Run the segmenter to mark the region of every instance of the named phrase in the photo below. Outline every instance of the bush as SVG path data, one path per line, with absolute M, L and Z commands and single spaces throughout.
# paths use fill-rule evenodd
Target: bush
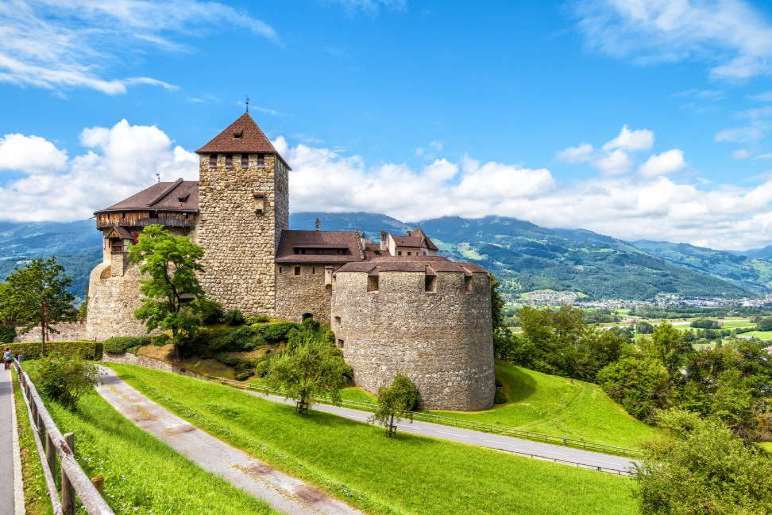
M 46 354 L 55 353 L 67 356 L 76 356 L 82 359 L 91 360 L 99 360 L 102 358 L 103 346 L 101 342 L 88 340 L 84 341 L 70 341 L 48 342 L 46 345 Z M 15 356 L 23 355 L 24 360 L 37 359 L 41 357 L 41 345 L 39 342 L 12 343 L 9 346 Z
M 266 315 L 255 315 L 247 317 L 246 318 L 246 323 L 250 325 L 266 323 L 270 322 L 270 318 Z
M 77 408 L 77 403 L 80 396 L 92 390 L 98 379 L 98 372 L 96 366 L 83 361 L 79 358 L 66 356 L 56 353 L 52 353 L 41 359 L 38 366 L 35 381 L 41 393 L 50 399 L 57 401 L 69 409 Z
M 772 331 L 772 317 L 762 317 L 756 322 L 757 326 L 757 330 L 762 331 Z
M 238 371 L 235 375 L 235 379 L 239 381 L 244 381 L 251 377 L 255 375 L 255 371 L 251 369 L 247 369 L 247 370 Z
M 228 325 L 233 326 L 237 326 L 242 325 L 246 322 L 244 316 L 241 311 L 237 309 L 226 311 L 223 317 L 223 322 Z
M 253 326 L 253 328 L 259 332 L 266 343 L 277 343 L 287 341 L 289 333 L 292 329 L 296 329 L 301 328 L 299 324 L 288 322 L 279 322 L 263 325 Z
M 151 337 L 147 336 L 138 337 L 122 336 L 117 337 L 110 337 L 103 342 L 104 351 L 113 354 L 124 354 L 130 349 L 146 345 L 150 345 L 152 341 Z
M 494 404 L 505 404 L 508 400 L 504 392 L 502 383 L 498 379 L 495 382 L 495 387 Z
M 664 407 L 667 402 L 669 383 L 669 376 L 665 367 L 660 363 L 650 358 L 628 357 L 608 365 L 599 372 L 597 378 L 598 382 L 611 398 L 622 405 L 628 413 L 639 419 L 646 421 L 651 421 L 657 410 Z
M 17 334 L 14 326 L 0 326 L 0 343 L 8 343 L 13 342 Z
M 698 319 L 690 322 L 690 327 L 694 328 L 707 329 L 718 329 L 721 327 L 719 322 L 715 320 L 707 319 Z
M 207 298 L 198 300 L 202 325 L 212 325 L 222 323 L 224 319 L 223 307 L 217 302 Z

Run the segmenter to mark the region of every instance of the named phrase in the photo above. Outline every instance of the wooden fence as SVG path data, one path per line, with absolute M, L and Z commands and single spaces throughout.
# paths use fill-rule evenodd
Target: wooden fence
M 49 413 L 30 378 L 19 363 L 14 362 L 26 405 L 37 448 L 41 461 L 47 487 L 54 514 L 70 515 L 74 513 L 77 499 L 89 514 L 112 515 L 113 511 L 105 501 L 97 489 L 75 459 L 74 452 L 75 441 L 72 432 L 62 435 Z M 54 478 L 58 469 L 60 479 L 58 488 Z

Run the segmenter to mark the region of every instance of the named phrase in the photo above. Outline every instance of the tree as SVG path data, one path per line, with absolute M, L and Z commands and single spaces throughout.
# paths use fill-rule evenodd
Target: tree
M 135 311 L 135 316 L 145 322 L 148 332 L 158 328 L 170 331 L 177 359 L 181 358 L 181 346 L 194 334 L 200 319 L 204 294 L 196 275 L 203 269 L 199 262 L 203 255 L 203 250 L 186 236 L 175 235 L 160 225 L 148 225 L 141 233 L 137 244 L 131 246 L 129 253 L 130 261 L 139 264 L 139 269 L 142 274 L 140 290 L 143 295 L 142 306 Z
M 68 290 L 72 281 L 65 273 L 63 268 L 54 257 L 44 259 L 34 259 L 24 267 L 15 270 L 6 278 L 9 290 L 7 294 L 8 309 L 12 311 L 16 322 L 22 326 L 25 332 L 35 326 L 41 326 L 41 353 L 45 353 L 49 333 L 55 333 L 59 332 L 52 326 L 58 322 L 74 320 L 76 315 L 73 305 L 74 297 Z
M 499 283 L 495 277 L 491 273 L 490 278 L 491 305 L 492 315 L 492 326 L 494 333 L 499 329 L 504 327 L 504 316 L 503 311 L 505 304 L 505 302 L 499 291 Z
M 371 421 L 376 422 L 386 427 L 388 436 L 391 437 L 396 433 L 396 422 L 405 417 L 412 417 L 412 410 L 416 407 L 418 400 L 418 391 L 414 383 L 405 374 L 397 374 L 390 385 L 386 387 L 381 387 L 378 392 L 378 406 L 371 418 Z
M 681 368 L 685 365 L 689 355 L 694 352 L 691 344 L 685 340 L 683 334 L 669 323 L 664 322 L 656 327 L 651 337 L 642 339 L 640 345 L 642 352 L 649 357 L 658 360 L 666 369 L 672 380 L 676 381 Z
M 11 293 L 12 291 L 9 284 L 4 282 L 0 282 L 0 343 L 5 343 L 12 342 L 16 336 L 16 322 L 17 318 L 15 312 L 15 306 L 13 305 Z
M 733 435 L 726 425 L 715 419 L 702 419 L 698 415 L 678 410 L 668 410 L 657 415 L 659 425 L 668 430 L 668 437 L 656 440 L 645 447 L 643 459 L 637 468 L 636 477 L 639 484 L 639 498 L 643 513 L 670 514 L 733 514 L 737 513 L 754 514 L 770 513 L 772 509 L 772 461 L 759 450 L 745 444 Z
M 54 353 L 42 357 L 36 371 L 36 382 L 44 395 L 59 402 L 69 409 L 76 408 L 78 400 L 83 394 L 89 392 L 97 382 L 99 375 L 95 365 L 82 361 L 79 357 L 70 357 Z
M 650 422 L 658 409 L 665 407 L 668 398 L 669 384 L 669 379 L 667 371 L 657 360 L 631 356 L 612 363 L 601 370 L 597 376 L 598 382 L 611 398 L 623 405 L 626 411 L 637 418 Z
M 760 331 L 772 331 L 772 317 L 763 317 L 758 319 L 756 323 L 756 329 Z
M 310 334 L 306 334 L 289 343 L 287 349 L 279 356 L 271 360 L 266 378 L 269 385 L 277 389 L 287 398 L 295 399 L 297 412 L 304 415 L 312 403 L 321 396 L 328 397 L 335 405 L 341 402 L 340 391 L 347 383 L 352 370 L 345 362 L 339 349 L 328 341 Z

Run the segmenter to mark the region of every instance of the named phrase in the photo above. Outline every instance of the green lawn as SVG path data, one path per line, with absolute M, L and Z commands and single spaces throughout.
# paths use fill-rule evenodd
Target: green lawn
M 78 461 L 90 477 L 101 475 L 104 479 L 104 497 L 116 513 L 174 514 L 179 513 L 222 514 L 272 513 L 265 504 L 195 465 L 152 436 L 138 428 L 122 416 L 97 394 L 93 393 L 82 398 L 77 412 L 69 411 L 54 402 L 47 402 L 50 413 L 63 433 L 72 432 L 76 435 L 76 454 Z M 28 371 L 34 367 L 34 363 L 28 362 L 24 364 Z
M 751 331 L 738 335 L 738 337 L 750 338 L 754 337 L 766 341 L 772 340 L 772 331 Z
M 148 396 L 204 430 L 290 473 L 316 484 L 368 512 L 465 513 L 635 513 L 638 508 L 632 494 L 636 484 L 630 479 L 582 469 L 519 457 L 495 451 L 401 434 L 392 439 L 387 438 L 383 429 L 316 412 L 304 417 L 297 415 L 292 407 L 266 401 L 229 387 L 154 370 L 112 364 L 113 368 L 127 381 Z
M 722 328 L 731 329 L 743 328 L 752 327 L 756 325 L 747 318 L 728 318 L 724 319 L 719 319 Z
M 503 385 L 508 402 L 486 411 L 476 412 L 435 412 L 445 416 L 487 424 L 514 428 L 520 430 L 576 439 L 583 439 L 593 442 L 622 447 L 634 448 L 655 436 L 657 431 L 626 413 L 622 407 L 611 400 L 599 386 L 586 382 L 545 374 L 509 364 L 498 362 L 496 368 L 497 377 Z

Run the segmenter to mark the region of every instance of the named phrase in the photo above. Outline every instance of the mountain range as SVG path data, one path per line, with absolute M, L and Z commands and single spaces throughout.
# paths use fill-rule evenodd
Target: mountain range
M 289 226 L 294 229 L 314 229 L 318 217 L 322 230 L 358 230 L 377 241 L 381 230 L 400 233 L 419 225 L 435 242 L 443 254 L 455 259 L 475 262 L 496 274 L 506 298 L 513 299 L 524 292 L 546 289 L 577 292 L 591 299 L 615 298 L 634 299 L 649 299 L 660 293 L 676 294 L 685 297 L 740 297 L 764 294 L 772 290 L 772 248 L 754 250 L 741 253 L 697 247 L 688 244 L 648 241 L 629 242 L 581 229 L 551 229 L 513 218 L 492 216 L 476 219 L 444 217 L 409 224 L 381 214 L 365 213 L 311 213 L 292 213 Z M 84 295 L 88 281 L 88 273 L 101 257 L 101 237 L 92 220 L 65 223 L 49 222 L 0 222 L 0 279 L 4 277 L 14 268 L 31 258 L 54 255 L 59 259 L 73 278 L 73 292 L 80 297 Z

